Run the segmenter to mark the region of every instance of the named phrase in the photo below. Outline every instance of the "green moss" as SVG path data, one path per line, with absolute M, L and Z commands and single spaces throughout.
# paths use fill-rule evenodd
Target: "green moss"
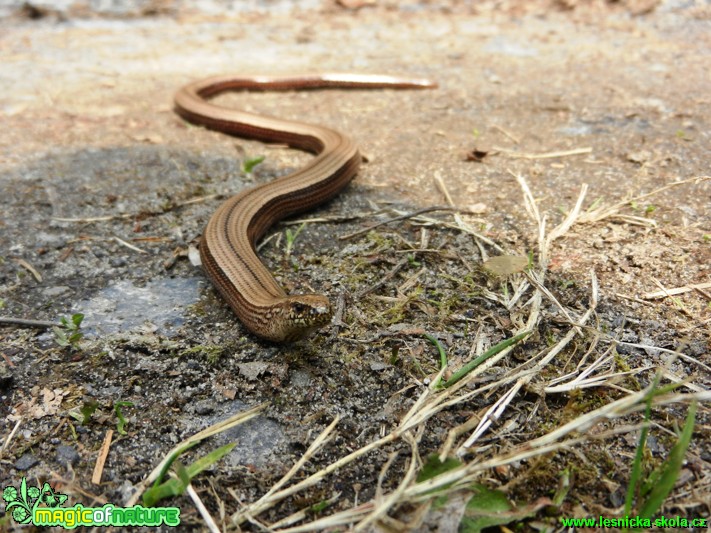
M 201 299 L 201 300 L 194 304 L 188 306 L 189 311 L 191 311 L 195 316 L 200 317 L 204 317 L 208 315 L 206 308 L 209 302 L 205 299 Z
M 199 345 L 182 350 L 179 354 L 180 357 L 194 355 L 198 355 L 205 358 L 209 364 L 215 364 L 223 354 L 225 348 L 215 345 Z

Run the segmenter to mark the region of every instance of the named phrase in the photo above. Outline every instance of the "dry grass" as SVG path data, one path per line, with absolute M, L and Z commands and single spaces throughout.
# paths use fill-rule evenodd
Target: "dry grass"
M 252 502 L 239 502 L 234 490 L 227 489 L 239 504 L 239 510 L 229 517 L 229 522 L 235 529 L 248 522 L 259 530 L 293 532 L 339 529 L 368 530 L 376 526 L 402 531 L 421 525 L 435 497 L 466 489 L 492 470 L 563 450 L 573 450 L 588 442 L 640 429 L 640 424 L 630 425 L 618 420 L 644 409 L 651 396 L 655 407 L 711 400 L 711 392 L 676 377 L 670 369 L 671 363 L 682 354 L 668 350 L 666 362 L 659 370 L 665 378 L 689 390 L 684 394 L 674 391 L 658 395 L 650 388 L 634 391 L 624 388 L 620 378 L 655 369 L 649 366 L 620 370 L 614 365 L 615 349 L 619 342 L 596 326 L 595 319 L 601 290 L 594 272 L 589 273 L 589 306 L 581 314 L 558 301 L 546 285 L 549 261 L 556 243 L 576 224 L 595 224 L 604 220 L 615 219 L 634 224 L 654 224 L 651 220 L 619 214 L 628 201 L 583 211 L 588 186 L 582 187 L 576 203 L 560 224 L 548 230 L 546 215 L 540 213 L 525 179 L 515 175 L 523 193 L 524 206 L 537 228 L 537 263 L 525 273 L 511 275 L 508 281 L 510 290 L 503 293 L 484 292 L 485 296 L 500 303 L 508 310 L 512 336 L 525 332 L 536 332 L 542 322 L 549 321 L 551 310 L 556 312 L 555 321 L 567 323 L 559 338 L 492 382 L 475 385 L 480 376 L 507 356 L 513 347 L 506 349 L 447 389 L 436 387 L 447 368 L 420 384 L 419 396 L 395 427 L 376 441 L 344 455 L 309 476 L 303 472 L 305 465 L 315 460 L 334 436 L 339 423 L 337 417 L 323 430 L 293 467 L 260 498 Z M 384 449 L 396 442 L 409 447 L 409 457 L 395 489 L 385 490 L 383 482 L 398 453 L 393 451 L 382 467 L 373 499 L 316 519 L 306 507 L 269 525 L 260 516 L 285 500 L 338 475 L 339 471 L 377 449 Z M 505 432 L 496 425 L 515 405 L 522 392 L 532 386 L 546 395 L 568 394 L 595 387 L 614 391 L 618 400 L 606 395 L 608 402 L 540 435 L 513 446 L 500 446 L 505 451 L 497 453 L 492 443 L 505 442 Z M 460 466 L 419 483 L 416 475 L 424 463 L 418 450 L 421 439 L 430 431 L 433 417 L 442 411 L 463 408 L 475 398 L 487 401 L 487 407 L 460 425 L 451 429 L 439 450 L 440 460 L 456 456 L 462 461 Z M 425 224 L 443 226 L 470 234 L 476 239 L 485 257 L 487 249 L 506 254 L 503 248 L 480 234 L 457 212 L 450 223 L 430 217 L 423 212 L 414 215 L 414 219 Z M 566 365 L 552 365 L 575 340 L 585 351 L 573 370 L 558 374 Z M 193 491 L 191 495 L 210 529 L 215 530 L 215 524 Z M 478 336 L 472 340 L 472 356 L 480 355 L 486 342 Z M 612 429 L 598 430 L 599 426 L 617 420 Z M 326 503 L 335 505 L 341 496 L 335 493 Z M 438 185 L 449 199 L 444 182 L 439 177 Z M 693 360 L 708 372 L 708 367 Z M 400 521 L 408 515 L 408 522 Z

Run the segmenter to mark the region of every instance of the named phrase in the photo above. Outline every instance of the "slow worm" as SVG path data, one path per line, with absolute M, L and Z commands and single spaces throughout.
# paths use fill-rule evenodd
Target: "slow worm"
M 305 167 L 270 182 L 243 191 L 225 201 L 211 217 L 203 233 L 200 245 L 200 255 L 206 274 L 245 326 L 255 335 L 274 342 L 290 342 L 301 338 L 330 322 L 332 311 L 328 298 L 320 294 L 287 295 L 256 255 L 255 244 L 273 224 L 286 217 L 312 209 L 337 195 L 355 176 L 361 160 L 356 144 L 340 132 L 321 126 L 258 115 L 217 105 L 206 100 L 220 93 L 237 90 L 276 91 L 329 88 L 378 88 L 401 89 L 433 88 L 435 84 L 425 79 L 409 79 L 386 76 L 343 74 L 320 74 L 294 77 L 243 77 L 227 76 L 213 77 L 186 85 L 175 94 L 175 111 L 187 121 L 235 136 L 283 144 L 317 154 Z

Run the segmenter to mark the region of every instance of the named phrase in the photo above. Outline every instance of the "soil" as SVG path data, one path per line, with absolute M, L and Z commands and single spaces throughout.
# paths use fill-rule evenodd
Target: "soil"
M 709 324 L 711 317 L 711 181 L 710 6 L 702 1 L 556 2 L 253 2 L 185 8 L 180 2 L 156 1 L 93 6 L 89 3 L 7 3 L 0 11 L 0 108 L 3 130 L 0 140 L 0 316 L 52 322 L 82 312 L 84 337 L 61 347 L 52 328 L 0 327 L 0 481 L 3 487 L 46 482 L 83 505 L 124 504 L 163 457 L 180 441 L 233 414 L 267 402 L 259 417 L 187 452 L 180 460 L 187 465 L 221 445 L 237 442 L 235 449 L 192 481 L 221 530 L 230 528 L 230 515 L 261 496 L 300 459 L 319 433 L 338 417 L 334 436 L 297 476 L 298 481 L 394 429 L 441 367 L 433 337 L 444 347 L 453 370 L 521 328 L 520 317 L 492 296 L 515 286 L 483 268 L 482 261 L 501 252 L 457 227 L 451 211 L 442 210 L 366 228 L 427 207 L 456 205 L 463 220 L 509 255 L 539 257 L 538 230 L 516 176 L 524 177 L 549 231 L 569 213 L 586 185 L 582 212 L 618 205 L 608 216 L 581 220 L 552 246 L 545 285 L 565 309 L 580 317 L 591 304 L 591 273 L 601 289 L 593 323 L 518 395 L 487 436 L 459 460 L 496 457 L 628 392 L 645 389 L 662 367 L 664 384 L 681 380 L 680 393 L 703 393 L 711 386 Z M 219 73 L 281 74 L 307 71 L 347 71 L 428 77 L 440 85 L 432 91 L 326 91 L 227 95 L 220 102 L 252 111 L 329 125 L 356 138 L 368 160 L 347 192 L 308 216 L 290 251 L 285 243 L 302 223 L 289 220 L 275 227 L 259 253 L 289 292 L 312 290 L 328 294 L 340 309 L 333 326 L 296 345 L 278 346 L 260 341 L 246 332 L 189 257 L 211 213 L 230 193 L 296 169 L 311 157 L 286 148 L 235 138 L 187 125 L 172 112 L 171 94 L 186 82 Z M 565 472 L 573 472 L 566 498 L 515 518 L 523 530 L 558 527 L 560 516 L 620 516 L 643 415 L 637 412 L 597 426 L 592 433 L 610 431 L 606 438 L 487 471 L 479 480 L 519 507 L 554 496 Z M 395 490 L 410 466 L 410 446 L 398 439 L 259 515 L 259 523 L 269 524 L 338 495 L 325 516 Z M 709 409 L 702 402 L 684 467 L 660 514 L 709 517 Z M 569 327 L 557 305 L 547 298 L 533 335 L 469 385 L 473 390 L 497 379 L 560 340 Z M 435 415 L 417 437 L 418 458 L 440 452 L 450 430 L 481 414 L 509 389 L 503 387 Z M 611 349 L 610 373 L 642 369 L 592 388 L 553 394 L 542 391 L 554 379 L 574 371 L 589 349 L 594 358 Z M 667 458 L 687 414 L 687 401 L 654 407 L 647 452 L 650 466 Z M 390 510 L 390 528 L 446 531 L 457 526 L 431 510 L 418 520 L 415 505 L 404 504 Z M 160 503 L 180 507 L 183 528 L 206 528 L 190 497 L 181 494 Z M 108 433 L 110 445 L 100 479 L 91 480 Z M 254 172 L 244 173 L 243 161 L 264 154 Z M 239 527 L 259 531 L 256 519 Z

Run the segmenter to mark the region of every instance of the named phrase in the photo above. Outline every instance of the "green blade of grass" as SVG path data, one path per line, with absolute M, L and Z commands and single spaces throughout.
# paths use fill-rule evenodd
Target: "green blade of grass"
M 651 518 L 661 507 L 664 501 L 673 488 L 683 464 L 684 458 L 690 442 L 695 424 L 695 418 L 697 407 L 697 402 L 693 401 L 689 407 L 689 411 L 681 434 L 677 442 L 672 449 L 667 460 L 665 461 L 661 475 L 657 484 L 655 484 L 639 513 L 640 518 Z
M 651 416 L 651 411 L 652 401 L 654 396 L 653 391 L 657 389 L 661 376 L 658 372 L 650 388 L 650 392 L 647 396 L 644 421 L 645 425 L 641 431 L 630 475 L 630 479 L 625 501 L 624 513 L 625 517 L 630 515 L 642 472 L 642 461 L 646 444 Z
M 153 506 L 160 500 L 165 498 L 182 494 L 187 486 L 194 477 L 218 461 L 235 447 L 237 443 L 231 443 L 214 450 L 206 455 L 200 458 L 190 465 L 184 468 L 180 463 L 176 463 L 176 472 L 179 477 L 168 480 L 163 483 L 158 484 L 158 482 L 144 493 L 143 497 L 143 501 L 146 506 Z
M 467 374 L 490 358 L 507 348 L 514 345 L 532 333 L 530 331 L 526 331 L 509 339 L 504 340 L 491 348 L 473 360 L 468 363 L 458 371 L 451 376 L 444 384 L 440 384 L 438 388 L 446 388 L 453 385 L 467 375 Z
M 242 166 L 242 169 L 245 174 L 250 174 L 254 168 L 265 160 L 265 156 L 255 156 L 257 157 L 249 158 L 245 159 Z
M 440 341 L 430 334 L 424 333 L 423 336 L 433 344 L 438 350 L 439 355 L 440 359 L 440 370 L 446 367 L 448 363 L 447 358 L 446 352 Z M 435 388 L 439 388 L 441 386 L 441 382 L 442 378 L 440 377 L 438 381 L 435 385 Z
M 135 405 L 131 402 L 127 401 L 119 401 L 114 404 L 114 411 L 118 419 L 117 428 L 118 432 L 122 435 L 126 435 L 125 426 L 127 422 L 121 410 L 121 407 L 132 407 Z

